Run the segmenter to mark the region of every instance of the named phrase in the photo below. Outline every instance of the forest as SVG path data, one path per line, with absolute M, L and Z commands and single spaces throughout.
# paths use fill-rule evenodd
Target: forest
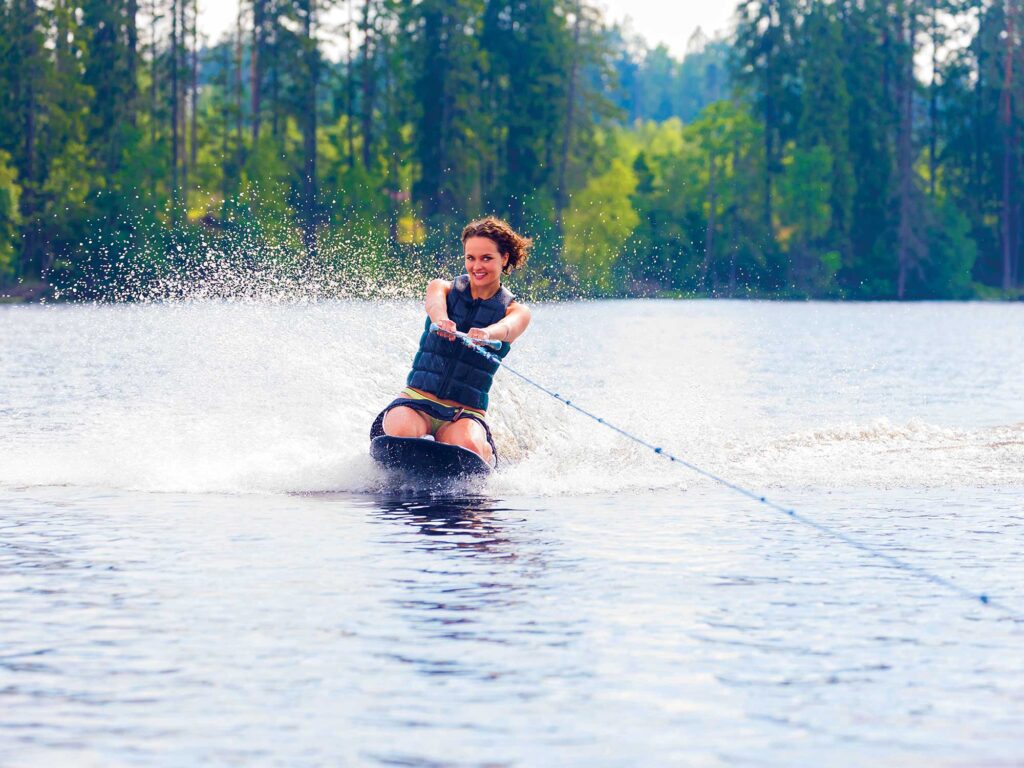
M 536 240 L 530 267 L 513 282 L 532 297 L 693 296 L 880 300 L 1022 298 L 1022 130 L 1024 126 L 1024 5 L 1018 0 L 741 0 L 730 33 L 711 38 L 697 31 L 682 57 L 642 40 L 583 0 L 242 0 L 234 27 L 214 39 L 200 27 L 197 0 L 0 0 L 0 294 L 10 299 L 133 299 L 222 273 L 315 276 L 326 295 L 356 295 L 402 274 L 452 273 L 459 268 L 458 232 L 466 221 L 488 212 L 502 216 Z

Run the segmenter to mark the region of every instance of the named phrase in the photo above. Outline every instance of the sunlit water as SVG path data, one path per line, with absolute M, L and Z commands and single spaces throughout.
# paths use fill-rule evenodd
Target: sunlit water
M 160 305 L 0 308 L 0 765 L 771 765 L 1019 765 L 1024 749 L 1024 623 L 791 520 L 631 444 L 506 373 L 499 373 L 490 416 L 504 463 L 492 481 L 443 497 L 395 487 L 367 457 L 367 425 L 402 384 L 423 319 L 416 304 L 197 302 Z M 835 530 L 1021 612 L 1024 604 L 1024 305 L 862 305 L 701 302 L 600 302 L 535 307 L 535 322 L 507 362 L 608 420 L 735 482 L 762 492 Z

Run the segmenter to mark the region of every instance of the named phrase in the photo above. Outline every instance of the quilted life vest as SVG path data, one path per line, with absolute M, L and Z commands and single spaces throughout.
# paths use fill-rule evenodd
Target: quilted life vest
M 450 400 L 475 409 L 486 410 L 488 405 L 488 394 L 499 364 L 484 357 L 457 340 L 448 340 L 430 331 L 431 321 L 428 316 L 406 385 L 430 393 L 441 399 Z M 515 297 L 502 286 L 492 298 L 480 300 L 472 297 L 468 275 L 464 274 L 455 279 L 447 296 L 447 314 L 461 332 L 467 332 L 472 328 L 484 328 L 503 319 Z M 495 357 L 504 358 L 511 349 L 509 342 L 502 342 L 500 350 L 489 350 Z

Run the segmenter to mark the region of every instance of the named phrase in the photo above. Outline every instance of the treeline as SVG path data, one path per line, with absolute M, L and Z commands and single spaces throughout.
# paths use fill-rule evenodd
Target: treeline
M 421 263 L 452 263 L 460 224 L 485 211 L 505 216 L 538 240 L 527 288 L 558 293 L 610 295 L 745 295 L 884 298 L 1015 295 L 1021 283 L 1021 151 L 1024 12 L 1017 0 L 743 0 L 733 40 L 693 37 L 682 61 L 625 34 L 582 0 L 329 0 L 243 0 L 234 29 L 212 41 L 197 26 L 197 0 L 0 0 L 0 285 L 24 293 L 48 283 L 79 296 L 109 295 L 128 282 L 140 286 L 184 265 L 204 275 L 223 263 L 285 262 L 321 274 Z
M 812 295 L 833 294 L 868 297 L 967 297 L 989 285 L 1011 293 L 1021 284 L 1021 137 L 1024 124 L 1024 47 L 1021 42 L 1024 8 L 1019 0 L 843 0 L 831 3 L 745 0 L 738 8 L 740 21 L 734 46 L 737 89 L 755 123 L 738 140 L 749 151 L 731 152 L 726 144 L 747 130 L 741 122 L 716 120 L 710 112 L 708 129 L 725 141 L 709 153 L 709 164 L 724 181 L 739 174 L 759 179 L 760 192 L 742 201 L 743 213 L 723 202 L 721 211 L 740 232 L 771 232 L 773 249 L 744 248 L 741 237 L 725 246 L 739 251 L 722 266 L 721 251 L 708 249 L 712 260 L 718 257 L 718 279 L 732 267 L 757 270 L 781 256 L 774 274 L 785 284 Z M 729 197 L 738 185 L 716 184 Z

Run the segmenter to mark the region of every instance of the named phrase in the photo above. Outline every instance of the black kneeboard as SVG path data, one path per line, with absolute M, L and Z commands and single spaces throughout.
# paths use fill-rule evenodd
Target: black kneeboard
M 441 481 L 472 477 L 486 477 L 494 471 L 477 453 L 464 448 L 424 438 L 404 438 L 384 435 L 371 439 L 370 453 L 373 459 L 386 468 L 417 479 Z

